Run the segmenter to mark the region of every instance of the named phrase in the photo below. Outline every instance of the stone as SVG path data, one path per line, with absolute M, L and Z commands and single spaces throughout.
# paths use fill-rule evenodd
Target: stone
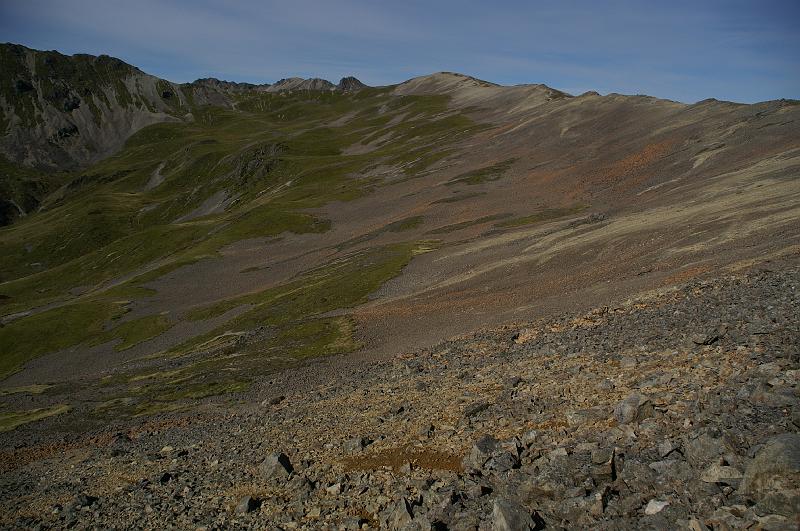
M 480 469 L 492 456 L 499 449 L 499 442 L 493 437 L 489 435 L 483 435 L 473 446 L 470 452 L 464 460 L 465 469 L 466 468 Z
M 614 448 L 599 448 L 591 452 L 591 457 L 592 463 L 599 465 L 604 464 L 610 462 L 614 455 Z
M 789 517 L 794 517 L 800 514 L 800 434 L 788 433 L 772 437 L 758 453 L 745 471 L 740 490 L 744 495 L 757 503 L 756 514 L 777 514 Z
M 289 459 L 284 453 L 270 453 L 259 466 L 259 472 L 263 478 L 271 480 L 286 480 L 294 470 Z
M 262 402 L 262 406 L 273 406 L 278 405 L 285 400 L 285 396 L 281 395 L 277 395 L 266 399 Z
M 688 528 L 692 531 L 710 531 L 708 526 L 707 526 L 700 520 L 696 518 L 691 518 L 688 523 Z
M 738 486 L 743 476 L 742 472 L 734 467 L 722 465 L 715 463 L 707 468 L 701 475 L 700 479 L 707 483 L 716 483 L 734 486 L 734 487 Z
M 598 482 L 613 481 L 615 478 L 615 453 L 613 448 L 600 448 L 593 451 L 591 455 L 592 464 L 590 469 L 591 477 Z
M 410 505 L 406 499 L 402 498 L 394 507 L 391 511 L 388 518 L 388 528 L 392 530 L 401 530 L 412 524 L 413 520 L 413 514 Z
M 654 411 L 652 402 L 645 396 L 638 393 L 633 393 L 617 405 L 614 411 L 614 416 L 620 424 L 627 424 L 639 422 L 647 418 L 652 417 Z
M 660 457 L 664 458 L 670 455 L 674 451 L 678 449 L 678 446 L 674 442 L 669 440 L 665 440 L 658 444 L 658 449 Z
M 719 334 L 715 331 L 711 332 L 705 333 L 697 333 L 692 335 L 691 340 L 693 344 L 700 345 L 711 345 L 719 339 Z
M 529 447 L 533 445 L 537 440 L 541 436 L 537 430 L 529 430 L 523 434 L 521 438 L 521 442 L 524 446 Z
M 259 505 L 258 501 L 250 496 L 245 496 L 238 503 L 236 508 L 236 512 L 240 514 L 244 514 L 249 513 L 255 510 Z
M 492 521 L 492 531 L 529 531 L 534 529 L 535 525 L 530 513 L 520 504 L 505 498 L 498 498 L 493 502 Z
M 704 467 L 718 458 L 718 457 L 731 451 L 730 447 L 722 437 L 714 437 L 708 433 L 703 433 L 696 437 L 684 439 L 683 448 L 687 461 L 695 467 Z
M 519 458 L 510 452 L 506 451 L 490 458 L 484 465 L 486 469 L 499 473 L 503 473 L 519 466 Z
M 346 440 L 343 444 L 343 450 L 348 453 L 355 453 L 359 452 L 368 446 L 372 441 L 366 438 L 362 437 L 357 437 Z
M 598 388 L 601 390 L 607 391 L 612 390 L 615 386 L 614 382 L 611 379 L 605 378 L 598 384 Z
M 477 402 L 467 407 L 464 411 L 464 419 L 469 419 L 488 409 L 491 405 L 487 402 Z
M 660 501 L 653 499 L 648 502 L 648 503 L 644 511 L 646 515 L 654 515 L 659 513 L 665 508 L 670 505 L 670 501 Z
M 566 415 L 567 424 L 571 427 L 579 426 L 584 424 L 597 422 L 608 418 L 608 410 L 600 407 L 595 407 L 593 408 L 567 412 Z
M 74 504 L 75 506 L 80 508 L 83 507 L 89 507 L 93 505 L 97 502 L 99 498 L 84 493 L 80 493 L 76 498 Z
M 568 456 L 568 452 L 566 448 L 562 447 L 558 447 L 548 452 L 548 456 L 551 460 L 559 458 Z

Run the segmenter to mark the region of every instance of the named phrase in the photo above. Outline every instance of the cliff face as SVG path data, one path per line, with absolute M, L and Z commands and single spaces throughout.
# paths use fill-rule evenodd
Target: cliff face
M 4 74 L 0 80 L 0 127 L 4 132 L 0 142 L 0 153 L 13 163 L 31 167 L 66 169 L 87 164 L 108 156 L 120 148 L 128 137 L 143 127 L 156 123 L 186 119 L 192 102 L 191 90 L 147 74 L 120 60 L 106 56 L 77 55 L 66 56 L 59 53 L 32 50 L 19 45 L 0 45 L 0 61 Z

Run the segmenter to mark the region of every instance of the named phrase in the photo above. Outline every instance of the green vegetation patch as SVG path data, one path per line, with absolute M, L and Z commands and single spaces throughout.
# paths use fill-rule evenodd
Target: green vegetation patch
M 71 406 L 63 404 L 58 404 L 49 408 L 42 408 L 24 411 L 6 412 L 0 412 L 0 432 L 10 431 L 21 425 L 64 413 L 70 410 Z
M 161 314 L 156 314 L 142 317 L 137 319 L 124 322 L 103 334 L 97 342 L 98 344 L 116 339 L 122 340 L 115 346 L 115 350 L 120 351 L 128 349 L 144 341 L 154 338 L 173 326 L 168 316 Z
M 344 242 L 337 247 L 340 250 L 351 248 L 357 245 L 371 240 L 379 236 L 388 232 L 397 233 L 408 231 L 418 227 L 424 222 L 424 216 L 412 216 L 391 223 L 381 228 L 351 239 Z
M 427 232 L 426 234 L 444 234 L 453 232 L 474 226 L 510 217 L 510 214 L 495 214 L 497 215 L 486 216 L 476 219 L 459 223 L 442 226 Z
M 464 184 L 471 185 L 476 185 L 486 182 L 495 181 L 503 177 L 510 167 L 518 159 L 512 158 L 489 166 L 463 173 L 455 177 L 446 183 L 448 185 Z
M 44 391 L 53 387 L 53 385 L 39 384 L 35 384 L 31 385 L 4 389 L 0 389 L 0 396 L 6 396 L 16 394 L 26 394 L 35 395 L 43 393 Z
M 586 209 L 585 205 L 566 208 L 546 209 L 531 215 L 507 220 L 494 225 L 499 228 L 508 228 L 529 225 L 574 214 Z
M 165 332 L 171 324 L 165 316 L 152 315 L 129 321 L 120 320 L 132 301 L 153 295 L 143 284 L 200 259 L 215 256 L 222 248 L 243 239 L 328 231 L 331 222 L 311 215 L 308 210 L 364 196 L 376 187 L 394 184 L 370 176 L 369 168 L 389 167 L 412 179 L 453 154 L 455 143 L 484 128 L 448 106 L 447 96 L 394 96 L 389 89 L 369 89 L 352 94 L 307 91 L 287 94 L 246 93 L 234 96 L 237 109 L 191 106 L 193 122 L 152 124 L 133 135 L 119 153 L 83 170 L 45 178 L 28 171 L 16 181 L 46 182 L 40 209 L 0 231 L 0 302 L 3 315 L 61 305 L 17 320 L 0 329 L 0 378 L 9 375 L 34 357 L 71 347 L 117 340 L 116 349 L 125 349 Z M 207 306 L 189 314 L 192 319 L 208 319 L 245 304 L 245 312 L 215 329 L 170 350 L 169 366 L 149 367 L 149 374 L 121 374 L 100 382 L 107 400 L 99 410 L 106 414 L 141 414 L 179 407 L 174 402 L 241 390 L 253 376 L 311 358 L 358 349 L 352 319 L 325 314 L 360 304 L 418 254 L 436 247 L 438 241 L 417 244 L 403 243 L 346 254 L 325 266 L 304 272 L 280 286 Z M 57 76 L 90 75 L 89 86 L 113 84 L 117 100 L 124 105 L 148 105 L 118 82 L 125 77 L 125 65 L 97 59 L 70 73 L 57 57 Z M 187 221 L 187 215 L 214 197 L 230 198 L 222 210 Z M 386 225 L 379 233 L 400 233 L 418 228 L 425 220 L 415 215 Z M 386 135 L 392 138 L 369 153 L 344 154 L 347 147 Z M 158 96 L 176 112 L 182 96 L 174 85 L 162 84 Z M 95 93 L 81 100 L 89 105 L 105 96 Z M 163 179 L 157 186 L 148 186 L 157 170 Z
M 387 225 L 386 230 L 390 232 L 402 232 L 406 231 L 411 230 L 421 225 L 424 219 L 423 216 L 413 216 L 391 223 Z
M 238 317 L 234 322 L 225 325 L 225 329 L 241 329 L 249 325 L 278 324 L 352 306 L 365 301 L 367 296 L 378 288 L 386 281 L 397 275 L 410 260 L 416 245 L 404 243 L 356 252 L 316 269 L 303 273 L 296 279 L 285 284 L 261 292 L 219 302 L 189 313 L 186 317 L 192 320 L 210 319 L 242 305 L 254 305 L 255 308 Z
M 229 393 L 242 392 L 246 390 L 250 387 L 250 383 L 245 381 L 225 381 L 221 382 L 203 382 L 185 386 L 176 386 L 176 389 L 160 394 L 155 397 L 155 401 L 160 402 L 169 402 L 184 399 L 197 399 Z
M 192 339 L 150 359 L 171 358 L 171 369 L 128 374 L 105 382 L 110 392 L 122 393 L 105 403 L 96 413 L 105 415 L 120 414 L 139 415 L 171 409 L 175 402 L 244 391 L 254 377 L 313 358 L 351 352 L 360 347 L 355 338 L 355 321 L 349 316 L 325 316 L 326 312 L 351 307 L 363 302 L 386 281 L 398 275 L 415 254 L 427 252 L 436 246 L 436 241 L 398 244 L 352 253 L 300 275 L 287 283 L 259 292 L 216 303 L 189 313 L 189 319 L 207 319 L 221 315 L 233 308 L 245 305 L 251 306 L 244 313 L 207 333 Z
M 339 354 L 354 351 L 360 346 L 354 339 L 355 322 L 351 318 L 345 317 L 336 318 L 318 319 L 299 323 L 293 326 L 283 329 L 277 337 L 277 342 L 285 346 L 287 355 L 295 359 L 302 359 Z
M 0 328 L 0 343 L 3 349 L 0 359 L 0 380 L 19 370 L 24 363 L 38 356 L 77 345 L 86 341 L 90 338 L 102 335 L 104 323 L 121 315 L 125 310 L 121 305 L 107 302 L 94 301 L 68 305 L 48 310 L 18 319 Z
M 478 192 L 476 193 L 460 194 L 449 197 L 436 200 L 430 204 L 447 204 L 454 203 L 473 198 L 478 197 L 485 195 L 485 192 Z

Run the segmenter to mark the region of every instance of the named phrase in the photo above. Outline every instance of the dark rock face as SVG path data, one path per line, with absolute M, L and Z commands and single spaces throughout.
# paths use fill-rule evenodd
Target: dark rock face
M 766 514 L 775 513 L 789 517 L 796 515 L 800 507 L 800 433 L 787 433 L 769 439 L 746 470 L 741 487 L 743 493 L 757 502 L 757 509 Z
M 347 92 L 353 92 L 361 90 L 368 87 L 366 85 L 356 78 L 352 76 L 343 77 L 336 86 L 336 90 Z
M 130 136 L 142 127 L 159 122 L 180 120 L 189 110 L 185 95 L 178 86 L 146 74 L 132 66 L 107 56 L 76 55 L 72 56 L 34 50 L 17 45 L 3 44 L 0 48 L 0 58 L 4 66 L 3 75 L 15 75 L 16 81 L 7 85 L 13 93 L 2 93 L 5 103 L 0 110 L 3 123 L 13 124 L 0 142 L 0 154 L 15 163 L 45 168 L 70 169 L 92 163 L 118 150 Z

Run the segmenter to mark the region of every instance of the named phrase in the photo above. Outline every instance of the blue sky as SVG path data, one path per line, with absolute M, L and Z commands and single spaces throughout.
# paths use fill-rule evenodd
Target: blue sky
M 582 1 L 541 1 L 293 0 L 275 1 L 139 0 L 0 0 L 0 40 L 68 53 L 108 54 L 122 59 L 150 73 L 179 83 L 207 76 L 260 83 L 293 76 L 326 78 L 334 81 L 351 74 L 372 85 L 396 83 L 415 76 L 444 70 L 461 72 L 501 84 L 542 83 L 575 94 L 590 90 L 601 92 L 642 93 L 691 103 L 709 97 L 746 102 L 780 98 L 800 98 L 800 1 Z

